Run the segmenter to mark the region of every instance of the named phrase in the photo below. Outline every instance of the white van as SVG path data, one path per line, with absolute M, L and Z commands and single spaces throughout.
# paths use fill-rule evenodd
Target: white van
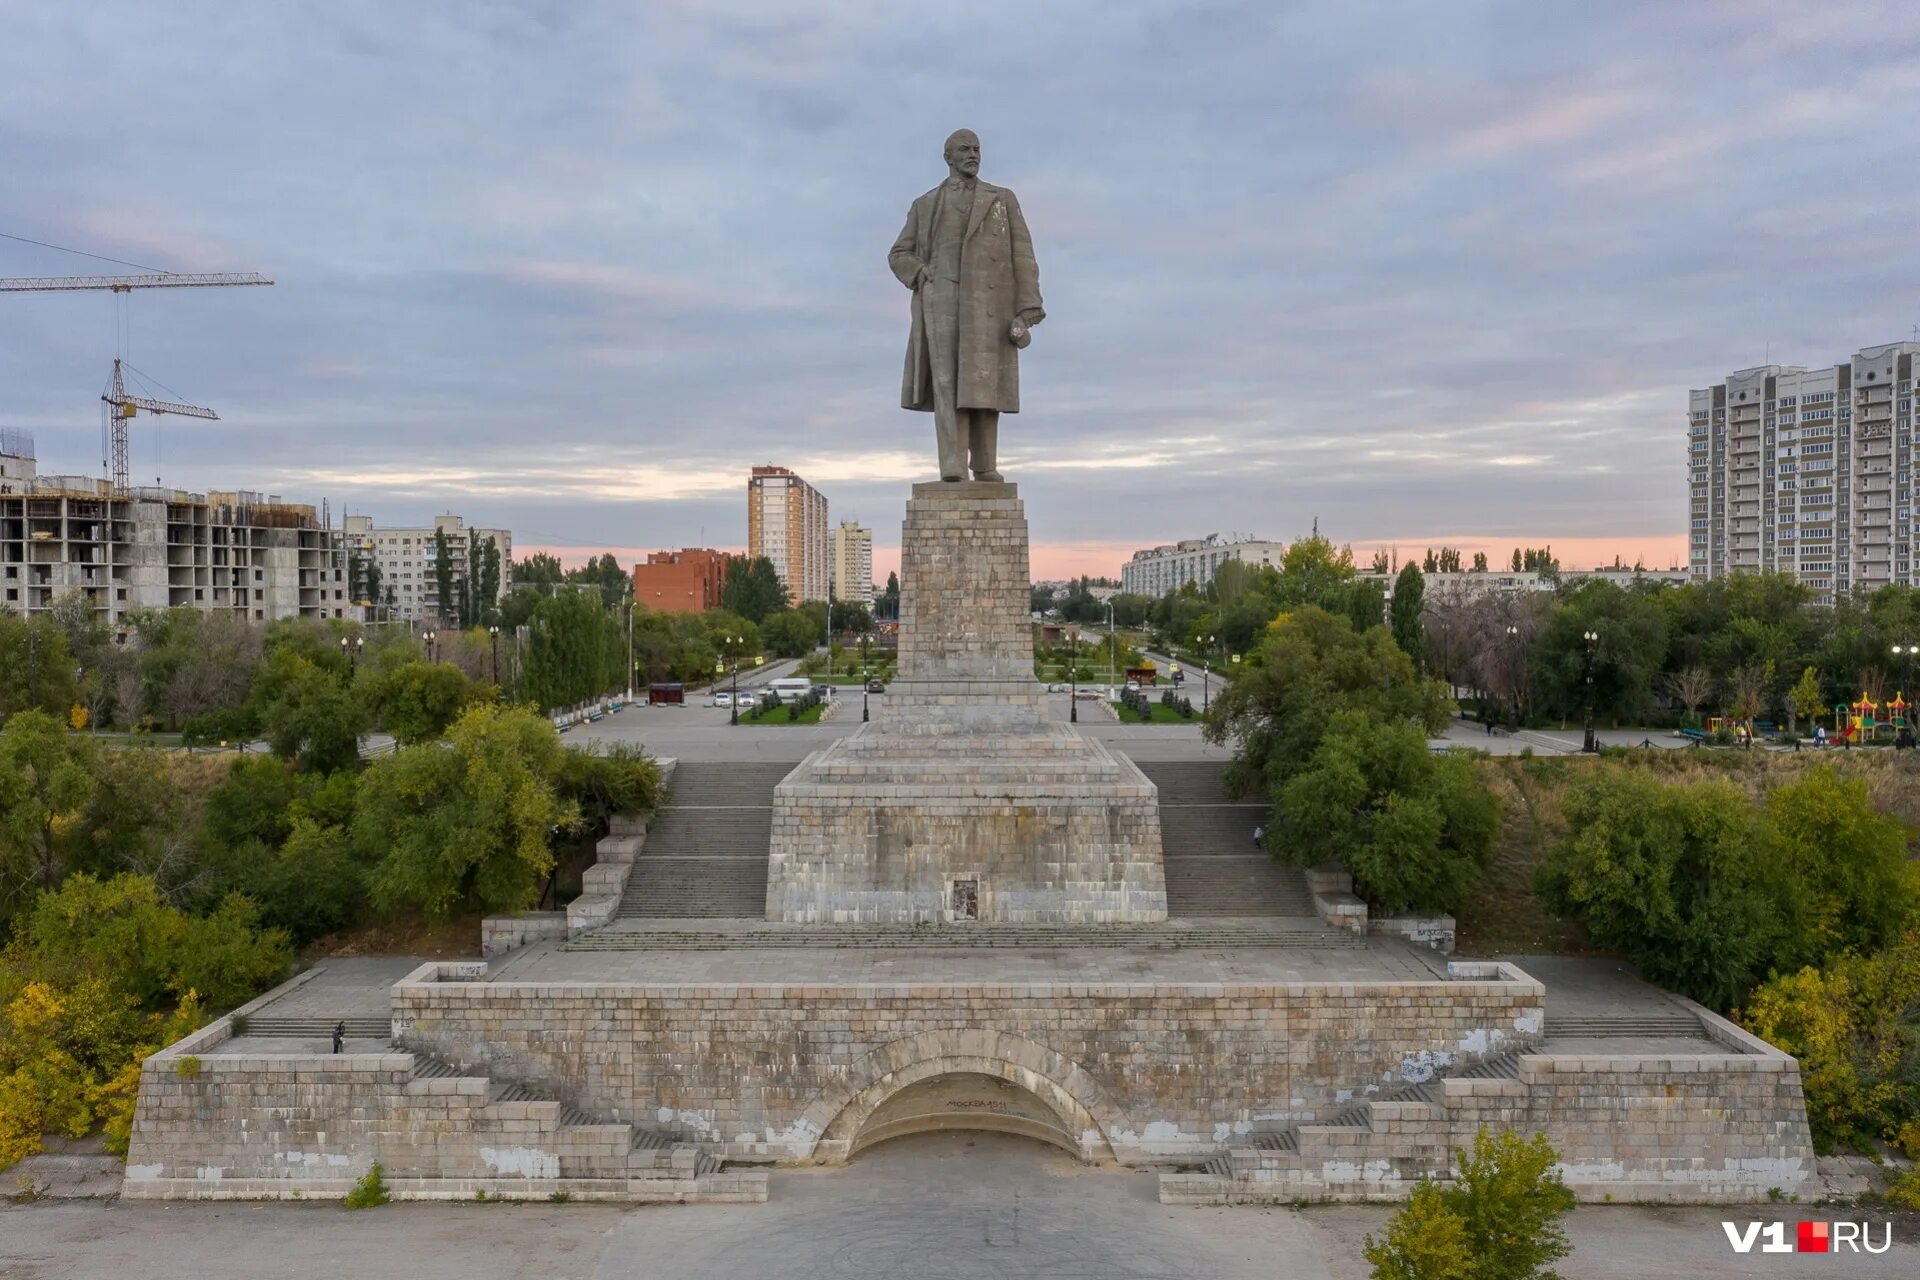
M 806 697 L 812 690 L 814 682 L 810 678 L 802 677 L 791 677 L 773 680 L 769 687 L 785 702 L 797 701 Z

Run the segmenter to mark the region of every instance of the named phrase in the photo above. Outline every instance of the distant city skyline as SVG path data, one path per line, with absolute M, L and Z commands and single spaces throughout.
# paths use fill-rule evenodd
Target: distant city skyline
M 55 295 L 0 296 L 0 426 L 33 429 L 50 470 L 94 471 L 100 387 L 115 354 L 221 420 L 136 422 L 131 469 L 139 482 L 262 488 L 388 523 L 446 509 L 515 533 L 519 548 L 646 550 L 739 543 L 739 473 L 774 456 L 876 531 L 876 575 L 892 566 L 908 484 L 931 477 L 931 423 L 897 407 L 906 295 L 884 263 L 907 201 L 941 177 L 940 142 L 963 124 L 981 135 L 984 178 L 1018 189 L 1043 267 L 1048 316 L 1022 360 L 1023 413 L 1005 423 L 1002 462 L 1030 511 L 1036 574 L 1115 573 L 1133 547 L 1222 527 L 1297 538 L 1316 517 L 1337 542 L 1500 551 L 1550 541 L 1571 561 L 1685 557 L 1686 488 L 1675 406 L 1714 372 L 1882 342 L 1919 322 L 1920 239 L 1913 236 L 1920 65 L 1903 5 L 1715 0 L 1552 6 L 1482 0 L 1425 9 L 1340 0 L 1157 12 L 1077 1 L 900 12 L 791 3 L 426 10 L 347 1 L 312 14 L 243 7 L 204 24 L 128 3 L 21 8 L 0 51 L 0 231 L 165 270 L 262 270 L 275 288 L 133 296 Z M 0 239 L 0 276 L 126 269 Z

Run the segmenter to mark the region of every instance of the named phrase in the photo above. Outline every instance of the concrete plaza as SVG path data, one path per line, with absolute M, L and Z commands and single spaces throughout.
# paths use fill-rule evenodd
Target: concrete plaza
M 1343 1205 L 1301 1210 L 1170 1206 L 1157 1203 L 1153 1176 L 1110 1166 L 1087 1167 L 1040 1143 L 993 1133 L 924 1134 L 881 1144 L 837 1171 L 779 1170 L 767 1204 L 628 1209 L 583 1204 L 396 1205 L 351 1215 L 336 1204 L 181 1204 L 48 1201 L 0 1208 L 0 1276 L 18 1280 L 306 1280 L 310 1277 L 405 1274 L 415 1280 L 675 1280 L 712 1277 L 727 1280 L 859 1280 L 914 1276 L 950 1280 L 1000 1280 L 1043 1275 L 1058 1280 L 1362 1280 L 1370 1271 L 1360 1252 L 1365 1235 L 1383 1229 L 1389 1209 Z M 1576 1252 L 1558 1268 L 1570 1280 L 1628 1280 L 1681 1274 L 1700 1280 L 1828 1274 L 1837 1258 L 1736 1256 L 1726 1243 L 1721 1221 L 1828 1219 L 1887 1221 L 1882 1211 L 1780 1205 L 1726 1208 L 1595 1206 L 1577 1209 L 1568 1221 Z M 1907 1278 L 1920 1272 L 1911 1216 L 1894 1224 L 1895 1248 L 1885 1256 L 1844 1258 L 1846 1275 Z

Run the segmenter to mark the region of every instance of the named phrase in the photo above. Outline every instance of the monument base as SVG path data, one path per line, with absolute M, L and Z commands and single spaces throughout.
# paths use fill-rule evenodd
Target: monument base
M 1048 716 L 1047 695 L 1034 677 L 1027 526 L 1015 486 L 1003 482 L 916 484 L 902 531 L 900 669 L 872 723 L 804 761 L 776 788 L 766 903 L 769 920 L 810 923 L 979 921 L 1013 923 L 1156 922 L 1167 917 L 1157 790 L 1135 765 Z
M 766 917 L 786 922 L 946 922 L 1059 923 L 1156 922 L 1167 917 L 1157 791 L 1136 766 L 1062 724 L 1049 724 L 1025 733 L 919 737 L 889 733 L 876 723 L 805 759 L 775 790 Z

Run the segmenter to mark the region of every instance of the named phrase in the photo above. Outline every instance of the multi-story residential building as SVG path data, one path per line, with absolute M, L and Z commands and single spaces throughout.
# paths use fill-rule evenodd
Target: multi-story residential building
M 831 544 L 830 588 L 834 599 L 844 603 L 855 603 L 870 609 L 874 598 L 872 575 L 872 531 L 854 521 L 842 521 L 833 530 Z
M 1719 385 L 1690 391 L 1688 421 L 1690 576 L 1702 581 L 1741 571 L 1775 570 L 1795 575 L 1824 603 L 1857 589 L 1920 582 L 1913 554 L 1920 528 L 1915 518 L 1914 381 L 1920 342 L 1906 341 L 1862 349 L 1845 362 L 1821 369 L 1771 364 L 1734 372 Z
M 1286 547 L 1284 542 L 1249 539 L 1222 541 L 1216 533 L 1203 537 L 1136 551 L 1122 570 L 1123 591 L 1129 593 L 1160 597 L 1190 582 L 1201 588 L 1210 583 L 1219 565 L 1231 560 L 1249 564 L 1279 566 Z
M 633 572 L 634 598 L 642 608 L 665 613 L 701 612 L 720 607 L 727 576 L 728 558 L 724 552 L 702 548 L 684 548 L 678 551 L 662 551 L 649 553 L 644 563 L 635 565 Z
M 773 564 L 793 603 L 829 599 L 829 541 L 828 504 L 825 497 L 788 468 L 768 465 L 752 467 L 748 493 L 748 556 L 766 556 Z
M 1646 585 L 1662 587 L 1685 585 L 1691 578 L 1686 568 L 1656 569 L 1604 566 L 1589 570 L 1564 569 L 1552 574 L 1504 569 L 1422 573 L 1422 600 L 1437 602 L 1466 602 L 1489 596 L 1553 591 L 1563 584 L 1570 585 L 1589 580 L 1604 580 L 1624 588 Z M 1390 601 L 1398 573 L 1361 572 L 1357 579 L 1379 583 Z
M 391 528 L 377 526 L 371 516 L 348 516 L 345 521 L 347 538 L 356 559 L 373 569 L 371 577 L 378 588 L 377 598 L 369 597 L 368 608 L 381 620 L 453 622 L 469 577 L 470 542 L 492 543 L 498 554 L 498 581 L 493 583 L 492 600 L 497 606 L 511 591 L 512 534 L 504 529 L 468 528 L 460 515 L 436 516 L 430 526 Z M 437 554 L 438 534 L 443 534 L 449 551 L 449 601 L 441 601 Z M 364 593 L 366 573 L 355 586 Z
M 180 608 L 230 612 L 257 622 L 292 617 L 359 618 L 350 595 L 347 554 L 341 531 L 329 527 L 323 510 L 247 491 L 198 493 L 144 486 L 118 494 L 101 478 L 38 474 L 32 438 L 22 431 L 0 432 L 0 608 L 30 614 L 50 609 L 58 596 L 81 592 L 104 623 L 114 627 L 130 610 Z

